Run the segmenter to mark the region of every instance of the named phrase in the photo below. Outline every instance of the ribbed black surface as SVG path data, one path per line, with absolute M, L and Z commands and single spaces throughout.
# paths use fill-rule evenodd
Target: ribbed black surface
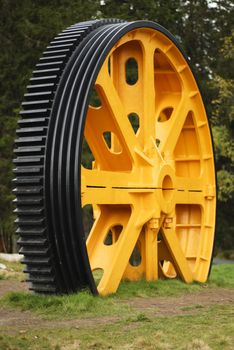
M 45 154 L 48 141 L 48 128 L 51 117 L 55 96 L 59 86 L 64 69 L 84 38 L 103 25 L 120 22 L 116 20 L 104 20 L 102 21 L 93 21 L 75 24 L 64 31 L 54 38 L 44 52 L 37 65 L 30 80 L 20 114 L 21 118 L 18 123 L 19 127 L 17 134 L 14 163 L 15 167 L 14 172 L 16 177 L 13 181 L 15 187 L 13 192 L 16 196 L 15 201 L 17 218 L 16 222 L 18 226 L 17 232 L 20 236 L 19 242 L 20 248 L 20 253 L 24 255 L 23 261 L 26 265 L 25 272 L 29 274 L 29 280 L 31 284 L 31 289 L 37 292 L 50 293 L 65 293 L 75 291 L 88 285 L 95 294 L 96 289 L 88 263 L 84 266 L 80 250 L 84 250 L 84 244 L 76 251 L 77 243 L 74 247 L 74 232 L 68 236 L 65 227 L 62 232 L 59 221 L 59 211 L 54 214 L 54 222 L 51 222 L 51 218 L 47 211 L 47 205 L 49 212 L 51 204 L 45 191 Z M 50 128 L 53 130 L 54 126 L 52 122 Z M 53 203 L 55 198 L 51 198 Z M 59 224 L 55 225 L 56 220 Z M 65 211 L 62 216 L 66 215 Z

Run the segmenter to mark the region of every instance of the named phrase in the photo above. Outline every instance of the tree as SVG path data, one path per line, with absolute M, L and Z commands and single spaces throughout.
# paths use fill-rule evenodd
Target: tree
M 224 249 L 229 249 L 234 246 L 234 227 L 232 217 L 234 209 L 234 103 L 233 105 L 234 97 L 234 29 L 231 34 L 223 39 L 223 45 L 220 50 L 220 59 L 218 63 L 218 68 L 219 74 L 215 75 L 211 83 L 212 88 L 215 90 L 215 97 L 212 102 L 213 108 L 212 121 L 216 155 L 217 174 L 219 189 L 218 218 L 218 244 Z

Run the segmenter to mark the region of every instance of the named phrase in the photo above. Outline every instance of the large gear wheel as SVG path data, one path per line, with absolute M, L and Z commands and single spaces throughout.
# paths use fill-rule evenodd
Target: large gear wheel
M 148 21 L 126 22 L 111 19 L 78 23 L 65 30 L 53 39 L 41 58 L 28 85 L 16 139 L 15 180 L 16 208 L 20 249 L 32 289 L 37 292 L 48 293 L 71 293 L 88 286 L 92 293 L 105 295 L 116 291 L 121 279 L 137 280 L 143 278 L 154 280 L 160 277 L 174 278 L 179 277 L 186 282 L 198 281 L 203 282 L 207 279 L 212 259 L 215 223 L 216 193 L 214 159 L 209 125 L 199 89 L 185 55 L 172 35 L 160 25 Z M 90 204 L 93 211 L 94 222 L 86 240 L 83 222 L 83 208 Z M 92 167 L 83 162 L 82 146 L 85 142 L 93 158 Z M 92 272 L 100 269 L 99 282 L 95 282 Z

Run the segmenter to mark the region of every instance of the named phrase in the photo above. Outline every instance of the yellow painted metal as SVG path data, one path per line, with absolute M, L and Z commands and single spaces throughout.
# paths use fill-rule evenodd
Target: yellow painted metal
M 198 281 L 203 282 L 207 279 L 213 247 L 216 201 L 214 163 L 211 139 L 207 118 L 199 90 L 187 62 L 175 44 L 161 32 L 146 28 L 140 28 L 132 31 L 123 36 L 111 50 L 99 73 L 95 84 L 95 88 L 101 102 L 99 107 L 89 106 L 85 128 L 85 138 L 95 159 L 91 170 L 82 166 L 82 206 L 92 204 L 95 220 L 87 240 L 87 247 L 92 270 L 102 270 L 98 287 L 99 294 L 105 295 L 116 291 L 121 279 L 137 280 L 144 278 L 150 281 L 160 277 L 167 278 L 179 277 L 186 282 Z M 139 119 L 139 125 L 132 125 L 131 116 Z M 135 81 L 128 81 L 129 72 L 135 77 Z

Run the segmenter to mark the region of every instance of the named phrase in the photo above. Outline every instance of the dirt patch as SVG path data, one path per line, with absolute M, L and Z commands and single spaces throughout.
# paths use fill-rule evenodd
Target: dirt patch
M 135 298 L 127 302 L 132 306 L 140 310 L 150 311 L 158 316 L 164 316 L 179 315 L 185 312 L 194 312 L 200 308 L 208 307 L 213 305 L 230 304 L 234 305 L 234 291 L 230 289 L 224 289 L 221 288 L 217 289 L 205 290 L 200 293 L 195 293 L 174 297 L 169 297 L 139 298 Z
M 13 327 L 19 330 L 26 328 L 35 326 L 38 322 L 38 316 L 33 315 L 30 311 L 20 311 L 16 309 L 13 310 L 11 309 L 0 308 L 0 328 L 4 326 L 9 327 L 7 326 Z M 39 322 L 41 321 L 40 319 Z
M 234 303 L 234 291 L 230 289 L 217 288 L 213 289 L 203 290 L 202 292 L 189 294 L 175 297 L 159 297 L 137 298 L 133 298 L 124 302 L 130 305 L 133 309 L 143 313 L 149 318 L 154 317 L 176 316 L 188 314 L 196 314 L 202 309 L 207 308 L 213 305 L 229 305 L 233 307 Z M 67 328 L 65 327 L 73 328 L 96 327 L 94 326 L 115 323 L 121 321 L 121 317 L 115 316 L 84 318 L 68 320 L 45 320 L 29 311 L 20 311 L 16 309 L 12 310 L 13 309 L 2 308 L 0 311 L 0 328 L 4 327 L 6 331 L 10 333 L 21 332 L 26 332 L 31 329 L 36 328 Z M 8 280 L 0 280 L 0 296 L 2 296 L 8 292 L 13 291 L 28 291 L 28 284 L 24 282 Z
M 4 280 L 0 280 L 0 297 L 1 297 L 5 294 L 9 292 L 18 292 L 27 291 L 29 286 L 29 284 L 25 282 L 16 280 L 6 280 L 2 279 Z
M 38 316 L 29 311 L 22 311 L 2 308 L 0 311 L 0 327 L 7 327 L 9 332 L 10 330 L 18 332 L 22 333 L 27 331 L 29 329 L 36 328 L 34 327 L 44 329 L 49 327 L 50 329 L 57 328 L 65 328 L 65 327 L 78 329 L 82 327 L 91 327 L 98 325 L 118 322 L 120 319 L 120 317 L 113 317 L 105 316 L 107 317 L 86 318 L 82 319 L 62 320 L 46 320 L 42 319 Z

